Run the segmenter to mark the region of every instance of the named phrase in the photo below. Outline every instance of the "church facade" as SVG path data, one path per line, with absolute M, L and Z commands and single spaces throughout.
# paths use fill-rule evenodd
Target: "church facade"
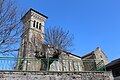
M 18 57 L 21 60 L 18 60 L 17 65 L 17 70 L 34 71 L 84 71 L 99 70 L 103 69 L 103 66 L 108 63 L 108 60 L 106 56 L 100 48 L 98 48 L 94 51 L 81 57 L 77 55 L 73 54 L 69 52 L 63 51 L 57 50 L 59 49 L 55 49 L 50 45 L 45 45 L 44 42 L 44 27 L 45 21 L 46 21 L 48 17 L 32 9 L 31 9 L 22 17 L 21 21 L 22 20 L 24 26 L 23 27 L 23 32 L 22 32 L 20 48 L 19 50 Z

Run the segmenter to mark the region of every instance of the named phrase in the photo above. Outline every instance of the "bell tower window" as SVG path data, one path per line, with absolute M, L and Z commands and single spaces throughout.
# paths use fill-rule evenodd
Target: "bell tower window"
M 37 21 L 36 27 L 38 30 L 38 23 Z
M 34 28 L 35 26 L 36 21 L 34 19 L 33 26 Z
M 39 30 L 41 30 L 41 23 L 39 23 Z

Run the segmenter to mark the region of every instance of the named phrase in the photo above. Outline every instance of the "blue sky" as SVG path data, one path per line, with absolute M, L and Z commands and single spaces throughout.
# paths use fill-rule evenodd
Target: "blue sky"
M 73 39 L 74 44 L 73 48 L 75 49 L 72 53 L 82 56 L 85 54 L 90 52 L 96 49 L 96 47 L 100 47 L 103 51 L 108 57 L 109 61 L 116 59 L 120 57 L 120 0 L 19 0 L 18 4 L 19 4 L 20 9 L 24 12 L 28 11 L 30 7 L 31 8 L 32 8 L 48 16 L 48 20 L 46 22 L 45 27 L 55 26 L 59 26 L 65 29 L 70 31 L 70 33 L 74 35 L 74 41 Z

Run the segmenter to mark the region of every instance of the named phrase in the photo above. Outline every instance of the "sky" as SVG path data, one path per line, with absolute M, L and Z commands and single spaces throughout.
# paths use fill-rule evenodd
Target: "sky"
M 120 0 L 19 0 L 18 2 L 19 10 L 23 11 L 23 13 L 27 12 L 30 8 L 32 8 L 41 13 L 49 17 L 45 24 L 45 28 L 47 28 L 51 26 L 59 26 L 66 30 L 69 30 L 71 34 L 75 35 L 74 36 L 73 42 L 74 44 L 72 53 L 76 54 L 77 55 L 82 56 L 94 50 L 98 47 L 100 47 L 104 53 L 105 53 L 108 58 L 109 62 L 115 59 L 120 58 Z

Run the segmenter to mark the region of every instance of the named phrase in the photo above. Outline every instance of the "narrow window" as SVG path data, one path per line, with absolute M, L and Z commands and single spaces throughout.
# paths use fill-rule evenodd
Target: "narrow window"
M 37 21 L 36 28 L 38 28 L 38 23 Z
M 39 30 L 41 30 L 41 23 L 39 23 Z
M 36 21 L 34 19 L 33 26 L 34 28 L 35 26 Z

